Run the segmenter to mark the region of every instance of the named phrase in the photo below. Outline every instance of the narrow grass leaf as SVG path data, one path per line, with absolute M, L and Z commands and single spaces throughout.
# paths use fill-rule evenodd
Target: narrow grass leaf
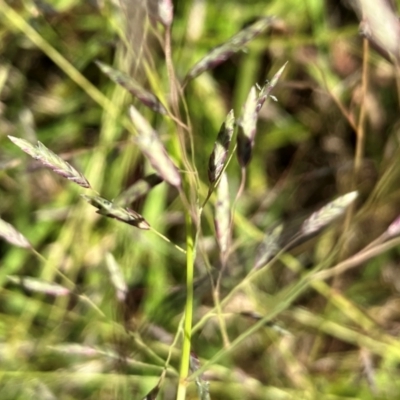
M 222 260 L 226 260 L 227 254 L 229 249 L 231 238 L 230 220 L 231 214 L 229 192 L 228 179 L 226 173 L 223 173 L 221 177 L 220 183 L 217 189 L 217 201 L 215 207 L 215 221 L 216 234 L 218 243 L 220 250 Z
M 124 73 L 110 66 L 99 61 L 95 61 L 96 64 L 104 74 L 108 76 L 114 82 L 121 86 L 134 96 L 146 106 L 158 113 L 166 115 L 167 111 L 156 96 L 143 88 L 136 80 Z
M 85 188 L 90 188 L 90 184 L 85 177 L 68 163 L 41 143 L 39 141 L 36 146 L 31 145 L 30 143 L 23 139 L 17 138 L 12 136 L 8 136 L 11 141 L 32 157 L 51 169 L 56 173 L 69 180 Z
M 180 187 L 181 183 L 181 178 L 177 169 L 168 155 L 157 133 L 140 113 L 132 106 L 129 109 L 130 117 L 138 132 L 138 136 L 136 142 L 152 166 L 165 181 L 176 187 Z
M 209 159 L 208 174 L 209 180 L 212 184 L 218 179 L 224 167 L 226 159 L 228 155 L 229 148 L 231 141 L 234 129 L 235 118 L 233 109 L 228 114 L 224 122 L 221 127 L 216 140 L 213 150 Z
M 196 376 L 195 382 L 197 387 L 199 398 L 201 400 L 211 400 L 209 391 L 209 387 L 210 385 L 208 381 L 204 380 L 202 375 L 201 375 L 197 377 Z M 190 357 L 190 369 L 192 373 L 196 372 L 200 367 L 200 361 L 197 355 L 193 352 L 191 352 Z
M 274 19 L 271 17 L 264 17 L 239 32 L 226 42 L 216 47 L 212 50 L 203 58 L 192 67 L 184 80 L 187 81 L 195 78 L 205 71 L 209 70 L 227 60 L 230 56 L 244 48 L 245 45 L 271 25 Z
M 1 237 L 11 244 L 12 244 L 19 247 L 26 248 L 32 248 L 32 247 L 28 240 L 10 224 L 6 222 L 0 218 L 0 237 Z
M 301 229 L 301 234 L 311 234 L 316 232 L 322 229 L 344 214 L 347 208 L 354 202 L 358 195 L 357 191 L 353 191 L 344 195 L 329 203 L 323 207 L 319 210 L 315 212 L 308 218 L 303 222 Z
M 110 218 L 114 218 L 120 221 L 136 227 L 140 229 L 146 230 L 150 229 L 150 226 L 143 216 L 136 212 L 127 208 L 123 208 L 119 206 L 115 206 L 112 202 L 99 196 L 93 196 L 81 195 L 88 203 L 99 209 L 98 210 L 97 213 Z
M 258 269 L 265 265 L 270 260 L 278 253 L 280 249 L 279 242 L 283 229 L 283 225 L 279 225 L 272 230 L 272 231 L 267 233 L 262 241 L 258 247 L 256 253 L 254 269 Z
M 110 275 L 111 281 L 116 291 L 117 299 L 121 302 L 125 300 L 126 295 L 128 291 L 128 288 L 120 267 L 111 253 L 106 253 L 106 265 Z
M 256 92 L 256 88 L 253 86 L 250 91 L 242 111 L 242 115 L 238 123 L 239 129 L 237 139 L 237 154 L 239 162 L 242 167 L 246 167 L 251 159 L 256 132 L 257 119 L 258 115 L 257 110 L 258 98 Z
M 30 291 L 38 293 L 42 293 L 54 296 L 65 296 L 70 294 L 70 290 L 60 285 L 53 283 L 44 281 L 40 279 L 29 277 L 17 276 L 13 276 L 11 275 L 6 277 L 12 282 L 23 287 L 24 288 Z
M 131 186 L 123 192 L 117 196 L 117 197 L 114 201 L 114 205 L 124 206 L 132 203 L 149 192 L 152 188 L 164 181 L 158 174 L 151 174 L 137 181 Z
M 271 92 L 276 85 L 282 74 L 287 64 L 287 61 L 273 77 L 270 81 L 266 81 L 263 87 L 262 87 L 258 96 L 256 112 L 259 112 L 268 97 L 272 98 L 271 93 Z

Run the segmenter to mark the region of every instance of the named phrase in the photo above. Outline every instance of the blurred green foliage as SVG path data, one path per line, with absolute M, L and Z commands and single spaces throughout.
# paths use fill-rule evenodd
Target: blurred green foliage
M 275 23 L 242 50 L 192 81 L 179 93 L 181 122 L 187 124 L 186 151 L 192 170 L 185 170 L 177 121 L 154 113 L 103 74 L 94 62 L 99 60 L 135 78 L 171 111 L 172 95 L 165 57 L 165 30 L 157 20 L 157 1 L 0 1 L 0 216 L 31 242 L 34 251 L 0 241 L 0 399 L 143 399 L 157 384 L 167 358 L 171 357 L 158 399 L 175 399 L 182 341 L 170 346 L 179 326 L 187 294 L 185 255 L 160 236 L 165 235 L 176 245 L 186 249 L 184 214 L 186 205 L 176 189 L 163 182 L 131 205 L 159 233 L 144 231 L 99 215 L 79 194 L 98 195 L 111 200 L 140 179 L 154 171 L 134 141 L 135 132 L 126 115 L 132 103 L 154 127 L 189 188 L 184 187 L 192 206 L 205 200 L 209 187 L 207 176 L 208 160 L 221 124 L 231 108 L 238 117 L 252 85 L 262 85 L 288 60 L 287 68 L 272 93 L 278 101 L 268 101 L 259 114 L 256 142 L 243 193 L 235 205 L 232 246 L 218 296 L 224 313 L 201 320 L 214 307 L 216 298 L 211 287 L 221 266 L 214 225 L 215 195 L 204 208 L 195 262 L 193 351 L 198 355 L 213 399 L 397 399 L 400 395 L 400 379 L 398 239 L 381 236 L 399 213 L 399 69 L 374 51 L 358 34 L 359 22 L 350 2 L 329 0 L 176 1 L 172 31 L 172 58 L 177 79 L 181 83 L 192 66 L 210 51 L 261 16 L 276 15 Z M 10 142 L 7 135 L 40 142 L 84 173 L 94 190 L 86 191 L 38 164 Z M 357 189 L 360 197 L 342 220 L 312 237 L 293 241 L 306 218 L 337 197 Z M 260 243 L 279 223 L 284 226 L 279 245 L 288 251 L 249 280 Z M 232 204 L 241 184 L 240 169 L 234 153 L 227 170 Z M 357 263 L 325 280 L 316 278 L 321 270 L 347 263 L 356 254 Z M 198 398 L 194 381 L 189 382 L 187 398 Z M 55 294 L 57 286 L 44 287 L 44 283 L 61 285 L 67 292 Z M 225 321 L 229 344 L 223 334 L 221 319 Z M 197 186 L 187 184 L 194 175 L 199 178 Z M 28 281 L 40 285 L 38 290 L 28 286 Z M 123 286 L 116 285 L 117 270 Z

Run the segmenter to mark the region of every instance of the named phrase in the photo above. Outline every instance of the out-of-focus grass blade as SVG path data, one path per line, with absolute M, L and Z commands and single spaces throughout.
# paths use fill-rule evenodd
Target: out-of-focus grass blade
M 212 50 L 203 58 L 193 66 L 186 76 L 185 81 L 193 79 L 205 71 L 213 68 L 228 59 L 233 54 L 242 49 L 246 44 L 272 24 L 273 20 L 273 17 L 264 17 L 248 27 L 247 27 L 239 32 L 226 42 L 216 47 Z
M 221 127 L 219 132 L 212 152 L 209 160 L 208 175 L 210 182 L 213 183 L 218 179 L 224 167 L 226 159 L 228 155 L 229 148 L 231 141 L 234 128 L 235 119 L 233 109 L 228 114 L 224 122 Z
M 117 299 L 121 302 L 125 300 L 126 295 L 128 291 L 128 288 L 121 270 L 113 255 L 110 253 L 106 253 L 106 265 L 110 275 L 111 281 L 116 291 Z
M 283 225 L 279 225 L 270 232 L 266 234 L 263 240 L 258 247 L 256 252 L 255 263 L 254 268 L 257 269 L 262 267 L 278 253 L 280 249 L 279 242 L 283 229 Z
M 157 97 L 143 88 L 141 86 L 138 82 L 124 73 L 110 66 L 99 61 L 96 61 L 97 66 L 101 69 L 102 72 L 106 75 L 113 81 L 121 86 L 143 103 L 145 105 L 154 111 L 165 115 L 168 113 Z
M 358 195 L 357 191 L 353 191 L 344 195 L 329 203 L 323 207 L 319 210 L 315 212 L 308 218 L 303 222 L 301 229 L 301 233 L 306 235 L 314 233 L 322 229 L 338 218 L 343 215 L 350 204 L 354 202 Z
M 7 278 L 12 282 L 19 285 L 28 290 L 38 293 L 42 293 L 55 296 L 65 296 L 70 294 L 70 290 L 60 285 L 54 283 L 48 282 L 35 278 L 30 277 L 14 276 L 8 276 Z
M 113 202 L 115 205 L 124 206 L 132 203 L 149 192 L 152 188 L 164 181 L 158 174 L 151 174 L 139 180 L 119 195 L 117 197 Z
M 250 91 L 242 111 L 242 115 L 238 123 L 239 129 L 237 139 L 237 154 L 239 162 L 242 167 L 246 167 L 251 159 L 256 132 L 257 120 L 258 115 L 257 111 L 258 99 L 256 92 L 256 88 L 253 86 Z
M 116 206 L 111 202 L 99 196 L 93 196 L 81 195 L 88 203 L 99 209 L 96 212 L 110 218 L 114 218 L 118 220 L 141 229 L 146 230 L 150 229 L 150 226 L 143 216 L 138 213 L 134 211 L 129 209 Z
M 1 219 L 0 220 L 0 237 L 1 237 L 11 244 L 15 245 L 16 246 L 29 249 L 32 248 L 32 247 L 28 240 L 10 224 Z
M 158 136 L 157 132 L 153 129 L 143 116 L 132 106 L 129 109 L 130 117 L 138 132 L 138 136 L 136 142 L 152 166 L 165 181 L 176 187 L 180 187 L 181 183 L 181 179 L 178 170 L 171 160 Z
M 202 375 L 201 375 L 195 379 L 195 381 L 198 391 L 199 399 L 202 400 L 211 400 L 209 392 L 209 382 L 205 380 L 204 380 Z M 198 357 L 195 353 L 191 352 L 190 357 L 190 369 L 192 373 L 196 371 L 200 368 L 200 361 Z
M 228 179 L 226 173 L 223 173 L 217 190 L 217 201 L 215 207 L 215 224 L 217 239 L 220 248 L 221 258 L 222 260 L 226 260 L 227 254 L 229 249 L 231 237 L 230 220 L 231 215 L 229 193 Z
M 49 149 L 40 142 L 37 143 L 36 147 L 32 145 L 24 139 L 17 138 L 12 136 L 8 136 L 11 141 L 32 157 L 51 169 L 56 173 L 69 180 L 85 188 L 90 188 L 90 184 L 84 176 L 74 168 L 71 165 Z
M 256 111 L 259 112 L 267 98 L 270 96 L 272 90 L 276 85 L 282 74 L 287 64 L 287 61 L 273 77 L 271 81 L 267 81 L 261 89 L 261 90 L 258 96 L 257 106 Z

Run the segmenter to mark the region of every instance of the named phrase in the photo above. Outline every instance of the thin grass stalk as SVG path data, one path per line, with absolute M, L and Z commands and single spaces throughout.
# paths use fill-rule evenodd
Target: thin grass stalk
M 341 101 L 336 95 L 330 88 L 323 70 L 323 67 L 320 67 L 319 70 L 326 89 L 328 93 L 343 115 L 354 132 L 357 132 L 357 127 L 352 117 Z
M 193 227 L 190 213 L 188 209 L 185 214 L 186 232 L 186 242 L 187 246 L 186 255 L 186 272 L 187 276 L 186 281 L 186 301 L 185 310 L 184 331 L 181 361 L 177 396 L 177 400 L 186 400 L 187 378 L 189 373 L 192 329 L 193 309 L 193 300 L 194 266 L 195 250 L 194 245 L 192 228 Z
M 311 287 L 322 296 L 326 298 L 327 302 L 331 304 L 347 317 L 359 325 L 364 329 L 369 332 L 377 329 L 378 327 L 377 323 L 371 319 L 371 318 L 358 308 L 338 291 L 332 288 L 327 284 L 320 280 L 311 280 Z M 294 257 L 289 254 L 282 256 L 281 260 L 290 270 L 298 274 L 304 272 L 303 265 Z
M 362 97 L 359 117 L 356 136 L 357 136 L 356 148 L 355 155 L 354 168 L 353 187 L 355 187 L 355 183 L 361 166 L 363 157 L 365 141 L 365 130 L 366 108 L 366 97 L 368 89 L 368 71 L 369 49 L 369 44 L 368 40 L 364 38 L 363 41 L 363 59 L 362 82 Z
M 357 180 L 362 163 L 365 143 L 365 129 L 366 107 L 366 96 L 368 88 L 368 69 L 369 47 L 369 42 L 365 37 L 363 40 L 363 59 L 362 82 L 362 95 L 359 118 L 355 133 L 356 135 L 356 146 L 354 158 L 354 167 L 352 179 L 352 188 L 356 188 L 357 184 Z M 350 226 L 354 213 L 354 204 L 348 208 L 343 226 L 343 231 L 340 242 L 339 241 L 342 255 L 345 250 L 344 241 L 344 237 Z M 336 276 L 331 284 L 336 287 L 340 284 Z M 340 252 L 338 257 L 342 258 Z
M 320 266 L 318 266 L 313 270 L 294 284 L 290 290 L 286 288 L 282 289 L 281 292 L 276 295 L 276 298 L 280 300 L 276 302 L 275 306 L 262 318 L 252 326 L 240 335 L 233 341 L 228 349 L 223 349 L 219 351 L 201 367 L 197 371 L 190 375 L 190 380 L 195 379 L 207 370 L 212 365 L 213 365 L 219 361 L 230 352 L 237 348 L 241 344 L 249 337 L 265 326 L 267 322 L 274 318 L 289 307 L 302 293 L 309 288 L 309 281 L 308 277 Z
M 356 267 L 370 259 L 387 251 L 399 245 L 400 243 L 400 238 L 396 238 L 389 241 L 378 245 L 374 247 L 368 246 L 353 256 L 339 263 L 333 267 L 328 270 L 319 272 L 310 278 L 316 280 L 323 280 L 328 279 L 336 275 L 341 274 L 355 267 Z
M 356 197 L 357 192 L 351 192 L 329 203 L 318 211 L 314 213 L 304 221 L 302 229 L 311 233 L 316 232 L 325 227 L 340 216 L 340 205 L 343 207 L 343 213 Z M 266 270 L 266 268 L 272 266 L 298 239 L 302 237 L 302 233 L 301 231 L 292 238 L 290 242 L 283 247 L 275 256 L 264 265 L 257 265 L 258 269 L 254 269 L 241 281 L 235 286 L 221 302 L 221 306 L 224 306 L 232 297 L 236 292 L 246 285 L 250 283 L 255 279 L 260 277 Z M 193 332 L 197 332 L 217 309 L 215 306 L 193 327 Z M 336 255 L 336 253 L 324 260 L 314 271 L 322 269 L 329 266 Z

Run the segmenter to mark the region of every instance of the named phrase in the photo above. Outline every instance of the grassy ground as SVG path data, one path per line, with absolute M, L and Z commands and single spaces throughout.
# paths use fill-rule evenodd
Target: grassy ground
M 8 399 L 395 399 L 399 399 L 400 323 L 399 236 L 399 89 L 398 49 L 390 44 L 397 34 L 384 10 L 387 3 L 361 1 L 366 17 L 361 28 L 369 41 L 358 34 L 361 13 L 345 2 L 312 0 L 262 1 L 176 1 L 172 28 L 167 0 L 161 22 L 156 1 L 134 2 L 53 0 L 45 1 L 0 1 L 0 237 L 0 399 Z M 229 39 L 243 29 L 251 30 L 260 18 L 273 15 L 247 44 L 229 43 Z M 208 55 L 197 73 L 192 67 L 223 42 L 219 62 Z M 261 88 L 272 91 L 258 113 L 254 111 Z M 229 110 L 236 115 L 232 140 L 229 135 Z

